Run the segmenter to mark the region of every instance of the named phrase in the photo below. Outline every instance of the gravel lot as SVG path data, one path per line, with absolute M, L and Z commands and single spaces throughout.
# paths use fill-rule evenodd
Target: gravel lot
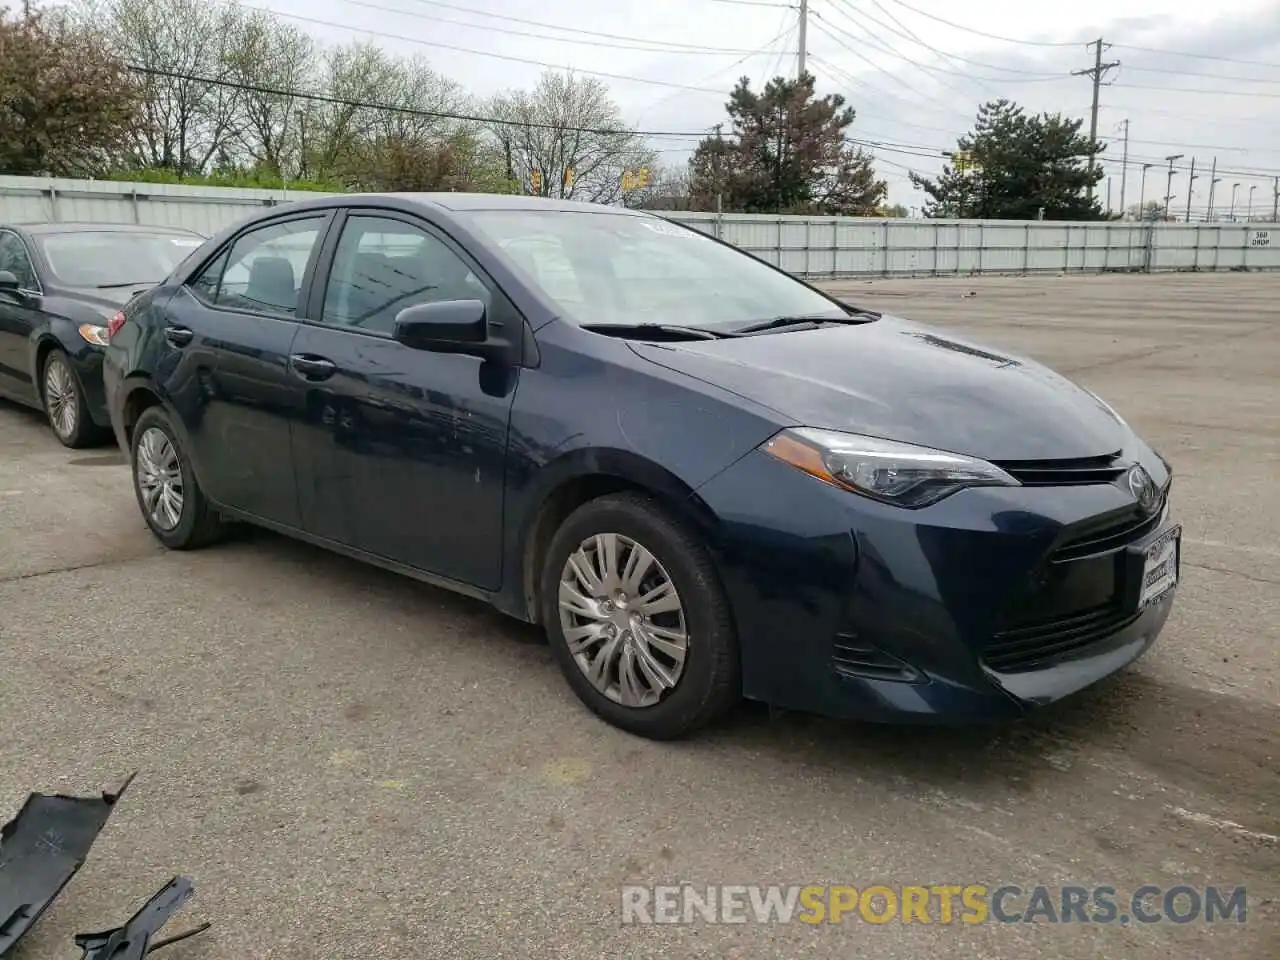
M 198 895 L 166 933 L 208 918 L 214 929 L 163 953 L 168 960 L 347 957 L 408 958 L 915 958 L 926 956 L 1263 960 L 1280 956 L 1280 273 L 848 282 L 832 285 L 849 297 L 1042 359 L 1108 398 L 1175 465 L 1174 507 L 1185 525 L 1183 581 L 1170 625 L 1151 653 L 1117 678 L 1031 720 L 990 731 L 901 730 L 840 724 L 745 706 L 730 724 L 689 744 L 657 745 L 608 729 L 574 701 L 536 633 L 471 602 L 263 532 L 196 554 L 163 553 L 145 530 L 116 450 L 64 451 L 34 414 L 0 403 L 0 820 L 9 819 L 31 790 L 91 793 L 140 772 L 77 877 L 27 941 L 21 960 L 78 956 L 71 934 L 120 924 L 174 873 L 192 877 Z M 620 925 L 621 884 L 676 883 L 1111 884 L 1124 897 L 1140 884 L 1248 886 L 1248 922 L 1127 924 L 837 925 Z

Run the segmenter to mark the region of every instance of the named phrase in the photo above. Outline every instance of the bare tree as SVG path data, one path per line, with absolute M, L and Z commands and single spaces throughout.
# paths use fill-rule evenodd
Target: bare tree
M 228 149 L 237 136 L 242 93 L 233 86 L 222 85 L 237 80 L 234 64 L 246 17 L 234 3 L 210 3 L 206 0 L 101 0 L 87 9 L 120 59 L 139 68 L 145 92 L 143 116 L 133 145 L 139 164 L 169 168 L 182 173 L 203 173 L 212 158 Z
M 239 143 L 257 168 L 269 174 L 285 175 L 291 165 L 295 171 L 300 164 L 288 162 L 295 151 L 300 112 L 306 101 L 273 91 L 306 92 L 314 82 L 315 42 L 309 34 L 294 25 L 281 23 L 268 13 L 256 11 L 245 19 L 239 44 L 232 54 L 230 66 L 241 84 Z
M 622 175 L 625 171 L 655 165 L 655 155 L 637 134 L 623 125 L 619 112 L 602 80 L 547 70 L 533 91 L 512 91 L 493 98 L 488 110 L 495 119 L 489 126 L 508 167 L 509 176 L 520 181 L 531 193 L 610 204 L 623 199 Z M 533 171 L 539 173 L 537 189 L 533 189 Z

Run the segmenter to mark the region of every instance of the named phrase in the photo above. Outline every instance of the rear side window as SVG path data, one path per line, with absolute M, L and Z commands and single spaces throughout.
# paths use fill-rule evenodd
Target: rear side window
M 210 262 L 188 285 L 194 294 L 209 304 L 236 310 L 285 317 L 297 316 L 303 275 L 321 234 L 325 216 L 312 217 L 272 224 L 241 235 L 229 249 Z

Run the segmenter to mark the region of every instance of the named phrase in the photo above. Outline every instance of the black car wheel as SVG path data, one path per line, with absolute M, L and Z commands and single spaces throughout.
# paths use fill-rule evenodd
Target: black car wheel
M 664 740 L 684 737 L 721 716 L 739 700 L 741 691 L 736 637 L 728 604 L 710 556 L 700 539 L 647 495 L 629 492 L 599 498 L 581 506 L 564 521 L 548 548 L 541 581 L 542 617 L 554 655 L 575 693 L 596 714 L 617 727 L 648 738 Z
M 166 547 L 179 550 L 194 549 L 215 542 L 224 530 L 222 520 L 200 490 L 190 463 L 164 410 L 158 406 L 144 411 L 133 428 L 131 465 L 137 502 L 151 531 Z
M 53 433 L 62 444 L 73 449 L 96 445 L 104 440 L 107 432 L 92 421 L 79 380 L 72 367 L 69 359 L 63 351 L 54 348 L 46 357 L 41 375 L 41 391 L 45 412 Z

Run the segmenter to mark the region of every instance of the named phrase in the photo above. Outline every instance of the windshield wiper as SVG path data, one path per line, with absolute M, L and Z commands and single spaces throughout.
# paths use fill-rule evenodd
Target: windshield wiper
M 154 286 L 158 281 L 133 281 L 127 282 L 100 284 L 95 287 L 98 289 L 110 289 L 140 286 Z
M 878 318 L 879 315 L 867 312 L 859 315 L 841 316 L 814 315 L 808 316 L 781 316 L 736 328 L 731 332 L 735 335 L 740 335 L 756 333 L 790 327 L 807 325 L 818 326 L 824 323 L 845 324 L 862 324 Z
M 737 336 L 739 331 L 718 331 L 700 327 L 670 324 L 644 322 L 623 324 L 584 324 L 581 328 L 589 331 L 611 335 L 637 335 L 664 334 L 670 336 L 706 340 L 727 338 Z

